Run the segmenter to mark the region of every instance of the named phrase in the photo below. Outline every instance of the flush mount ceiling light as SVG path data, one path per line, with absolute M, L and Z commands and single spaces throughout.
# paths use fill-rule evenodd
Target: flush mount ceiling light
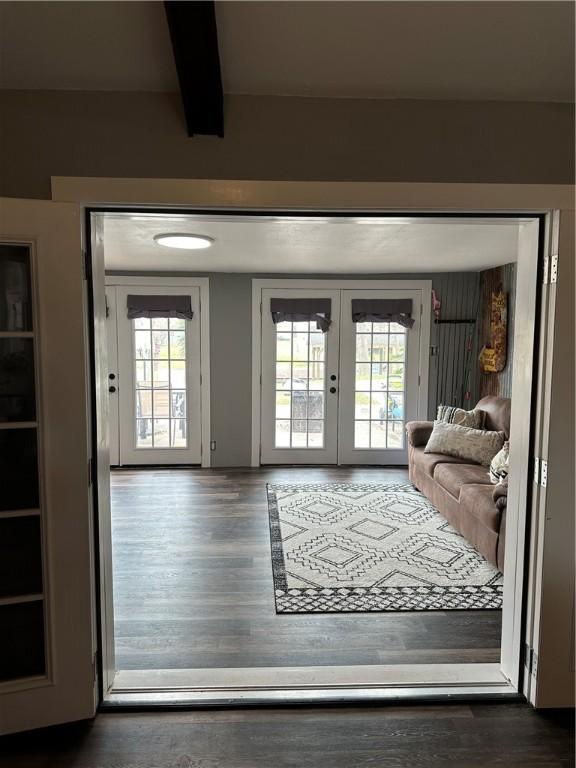
M 154 241 L 160 245 L 172 248 L 192 250 L 203 249 L 209 248 L 215 240 L 213 238 L 203 235 L 184 233 L 166 233 L 154 236 Z

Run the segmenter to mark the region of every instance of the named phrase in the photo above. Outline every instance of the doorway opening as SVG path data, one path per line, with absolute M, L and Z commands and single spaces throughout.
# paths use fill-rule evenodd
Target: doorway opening
M 520 280 L 536 298 L 539 221 L 536 217 L 264 214 L 93 210 L 91 227 L 103 234 L 92 247 L 115 310 L 118 379 L 106 407 L 118 410 L 118 469 L 111 472 L 110 546 L 105 551 L 108 657 L 112 681 L 107 691 L 111 701 L 153 701 L 212 696 L 230 686 L 255 698 L 272 689 L 374 691 L 401 684 L 431 686 L 437 693 L 463 683 L 485 692 L 510 694 L 509 677 L 501 671 L 502 607 L 518 620 L 520 595 L 513 557 L 505 568 L 502 507 L 496 505 L 486 460 L 427 450 L 416 430 L 446 414 L 448 427 L 493 433 L 492 458 L 509 442 L 519 469 L 511 505 L 526 508 L 529 432 L 515 440 L 509 400 L 529 410 L 533 378 L 513 365 L 519 355 L 533 359 L 535 301 L 529 311 L 532 333 L 515 339 L 516 282 Z M 129 317 L 129 295 L 183 294 L 194 280 L 203 282 L 210 308 L 198 331 L 198 349 L 190 340 L 192 318 L 172 329 L 172 318 Z M 168 230 L 206 234 L 215 244 L 208 252 L 168 255 L 156 245 L 153 237 Z M 507 307 L 499 313 L 499 370 L 481 373 L 477 356 L 494 348 L 493 296 L 504 295 Z M 114 342 L 102 338 L 102 356 L 114 353 Z M 513 526 L 506 546 L 523 546 Z M 171 378 L 175 362 L 188 374 L 186 379 Z M 187 387 L 195 374 L 200 384 L 196 397 Z M 185 453 L 196 439 L 203 453 Z M 530 249 L 519 233 L 530 227 Z M 201 344 L 202 332 L 210 341 L 210 355 Z M 467 476 L 454 474 L 454 466 L 467 467 Z M 134 290 L 153 280 L 144 293 Z M 201 403 L 194 417 L 190 403 Z M 99 499 L 105 517 L 107 500 Z

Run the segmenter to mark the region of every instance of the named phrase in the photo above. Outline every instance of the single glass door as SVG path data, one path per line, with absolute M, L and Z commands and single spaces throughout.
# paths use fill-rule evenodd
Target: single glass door
M 405 422 L 418 418 L 420 379 L 419 365 L 420 355 L 421 291 L 380 290 L 343 290 L 341 302 L 340 392 L 339 429 L 339 462 L 343 464 L 407 464 Z M 375 317 L 362 320 L 353 311 L 353 299 L 410 301 L 412 328 L 397 322 L 385 322 Z
M 261 463 L 266 464 L 328 464 L 337 462 L 338 372 L 340 291 L 334 290 L 265 289 L 262 293 L 262 362 L 261 385 L 262 405 L 261 436 Z M 274 299 L 294 299 L 314 301 L 329 300 L 329 322 L 323 331 L 317 319 L 308 319 L 297 313 L 290 319 L 275 322 L 272 310 Z
M 116 384 L 112 384 L 118 392 L 120 421 L 120 464 L 197 464 L 201 463 L 200 335 L 199 288 L 147 288 L 138 286 L 117 288 L 116 307 L 118 322 L 118 349 L 119 375 Z M 191 318 L 160 316 L 129 318 L 127 312 L 128 296 L 183 295 L 190 296 Z

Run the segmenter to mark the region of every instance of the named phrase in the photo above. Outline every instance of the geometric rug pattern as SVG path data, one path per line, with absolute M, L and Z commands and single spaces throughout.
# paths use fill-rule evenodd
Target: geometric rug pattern
M 442 516 L 426 498 L 410 484 L 272 484 L 267 486 L 276 613 L 312 613 L 500 609 L 502 604 L 502 574 L 482 557 Z

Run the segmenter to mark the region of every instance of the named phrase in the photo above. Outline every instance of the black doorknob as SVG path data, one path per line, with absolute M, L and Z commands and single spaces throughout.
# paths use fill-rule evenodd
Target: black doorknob
M 337 377 L 335 374 L 333 374 L 330 376 L 330 380 L 332 381 L 336 381 Z
M 330 387 L 330 393 L 336 393 L 336 387 Z
M 110 386 L 109 388 L 109 392 L 112 393 L 116 392 L 116 387 L 114 386 Z

